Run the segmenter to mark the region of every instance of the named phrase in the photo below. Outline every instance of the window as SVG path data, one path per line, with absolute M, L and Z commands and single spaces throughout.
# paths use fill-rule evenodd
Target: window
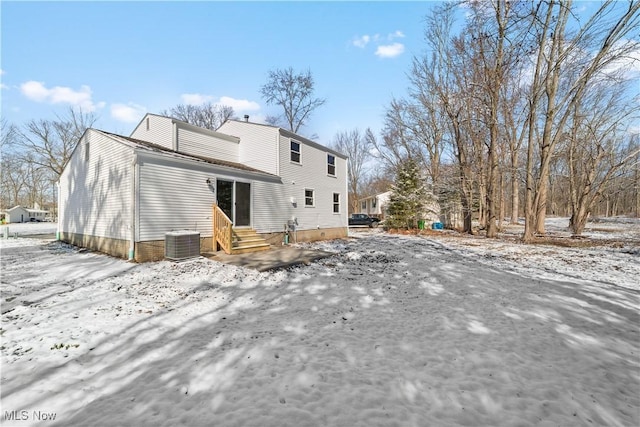
M 340 197 L 339 193 L 333 193 L 333 212 L 336 213 L 340 213 Z
M 361 210 L 366 210 L 366 205 L 367 207 L 366 200 L 365 200 L 361 202 Z
M 290 160 L 293 162 L 297 163 L 301 163 L 301 147 L 300 143 L 295 141 L 291 140 L 290 145 L 291 149 Z
M 372 199 L 372 208 L 374 208 L 375 209 L 377 205 L 377 197 L 376 197 Z
M 335 156 L 328 153 L 327 158 L 327 171 L 328 175 L 335 176 L 336 176 L 335 165 Z
M 305 189 L 305 207 L 313 207 L 314 205 L 314 190 L 312 189 Z

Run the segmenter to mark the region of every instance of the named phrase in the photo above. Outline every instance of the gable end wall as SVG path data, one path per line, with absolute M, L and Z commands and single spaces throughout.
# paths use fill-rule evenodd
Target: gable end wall
M 90 129 L 83 137 L 60 178 L 59 185 L 59 232 L 68 234 L 92 236 L 126 240 L 130 239 L 131 210 L 132 150 L 97 131 Z

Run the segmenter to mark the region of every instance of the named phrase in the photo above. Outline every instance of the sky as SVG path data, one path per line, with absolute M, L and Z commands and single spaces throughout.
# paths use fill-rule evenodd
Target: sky
M 54 119 L 72 107 L 78 107 L 97 116 L 96 128 L 128 136 L 146 112 L 159 113 L 182 103 L 219 103 L 232 106 L 239 119 L 248 113 L 251 121 L 264 122 L 265 116 L 282 114 L 279 106 L 267 106 L 260 94 L 260 87 L 267 82 L 268 71 L 291 67 L 297 72 L 310 70 L 315 80 L 315 95 L 327 100 L 298 133 L 330 146 L 337 132 L 370 128 L 377 134 L 382 130 L 385 110 L 393 97 L 405 97 L 409 83 L 407 77 L 412 59 L 425 53 L 424 20 L 436 1 L 316 2 L 287 1 L 277 2 L 219 1 L 57 2 L 4 1 L 0 2 L 1 32 L 0 79 L 1 113 L 6 122 L 21 125 L 32 119 Z M 578 13 L 591 13 L 600 2 L 576 2 Z
M 32 119 L 51 119 L 73 107 L 79 107 L 100 117 L 94 127 L 128 136 L 145 113 L 158 113 L 181 103 L 213 102 L 233 106 L 238 117 L 248 114 L 251 121 L 262 122 L 267 115 L 281 114 L 278 106 L 266 106 L 259 89 L 266 81 L 269 70 L 291 67 L 297 71 L 311 70 L 315 81 L 316 95 L 327 100 L 299 133 L 317 137 L 320 142 L 330 143 L 337 132 L 370 127 L 377 133 L 382 127 L 384 110 L 392 98 L 405 96 L 408 84 L 406 76 L 413 56 L 420 55 L 425 47 L 423 36 L 424 18 L 434 2 L 23 2 L 1 1 L 1 76 L 2 115 L 8 122 L 20 125 Z

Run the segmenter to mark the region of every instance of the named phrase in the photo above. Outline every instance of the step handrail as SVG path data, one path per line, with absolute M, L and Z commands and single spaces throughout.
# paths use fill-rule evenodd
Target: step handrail
M 232 231 L 233 223 L 217 204 L 213 204 L 213 212 L 212 216 L 213 220 L 213 239 L 214 251 L 217 242 L 227 255 L 232 253 Z

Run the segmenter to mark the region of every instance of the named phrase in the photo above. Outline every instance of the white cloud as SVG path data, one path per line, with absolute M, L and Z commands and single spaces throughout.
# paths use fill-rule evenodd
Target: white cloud
M 146 112 L 146 108 L 135 103 L 129 102 L 128 104 L 124 104 L 118 103 L 111 105 L 111 116 L 116 120 L 128 123 L 135 123 L 141 120 Z
M 3 83 L 0 83 L 0 89 L 3 90 L 8 90 L 9 88 L 8 86 Z
M 257 102 L 246 100 L 238 99 L 230 98 L 232 97 L 222 96 L 217 104 L 229 106 L 233 108 L 236 113 L 239 112 L 257 111 L 260 110 L 260 106 Z
M 363 48 L 370 42 L 371 38 L 369 35 L 363 35 L 363 36 L 356 38 L 352 43 L 355 47 Z
M 0 69 L 0 75 L 4 75 L 6 72 L 2 69 Z
M 193 94 L 182 94 L 181 97 L 183 103 L 193 105 L 201 105 L 207 102 L 211 102 L 214 98 L 213 96 L 205 95 L 195 93 Z
M 393 43 L 384 45 L 379 43 L 390 42 L 399 38 L 404 38 L 405 34 L 400 30 L 396 30 L 395 32 L 387 34 L 386 38 L 377 33 L 373 35 L 366 34 L 358 37 L 352 40 L 351 43 L 358 48 L 365 48 L 370 42 L 378 45 L 375 52 L 376 55 L 382 58 L 391 58 L 399 55 L 404 52 L 404 45 L 400 43 Z
M 56 86 L 48 89 L 43 82 L 33 81 L 27 81 L 20 86 L 21 93 L 32 101 L 40 102 L 44 102 L 52 104 L 68 104 L 77 107 L 81 107 L 84 111 L 89 112 L 95 111 L 96 109 L 104 107 L 105 103 L 102 102 L 95 104 L 92 99 L 92 92 L 90 87 L 86 85 L 82 85 L 78 91 L 71 88 L 62 86 Z
M 401 43 L 395 43 L 388 45 L 379 45 L 375 53 L 375 54 L 381 58 L 392 58 L 401 55 L 404 51 L 404 45 Z

